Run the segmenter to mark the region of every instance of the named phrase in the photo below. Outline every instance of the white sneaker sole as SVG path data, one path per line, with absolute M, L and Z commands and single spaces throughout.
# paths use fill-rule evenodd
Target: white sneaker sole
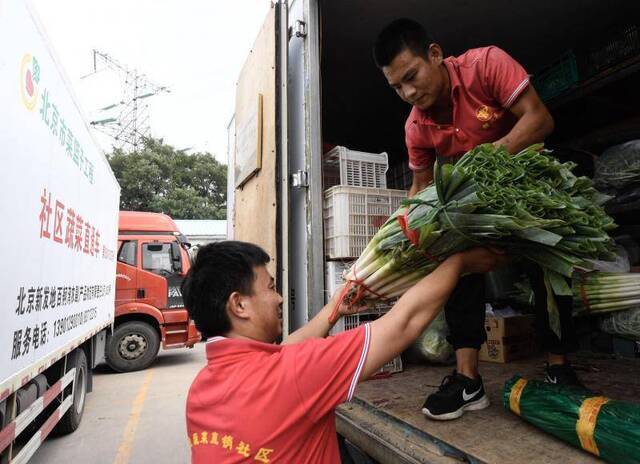
M 431 419 L 443 421 L 456 419 L 462 416 L 465 411 L 472 411 L 481 410 L 486 408 L 490 406 L 489 398 L 485 394 L 483 397 L 475 401 L 466 404 L 457 410 L 452 412 L 443 414 L 437 415 L 432 414 L 427 408 L 422 408 L 422 413 Z

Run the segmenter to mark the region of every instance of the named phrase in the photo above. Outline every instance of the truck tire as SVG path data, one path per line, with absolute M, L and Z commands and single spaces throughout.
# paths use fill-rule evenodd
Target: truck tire
M 128 372 L 146 369 L 155 359 L 160 347 L 160 337 L 158 331 L 148 323 L 140 321 L 132 321 L 121 324 L 117 327 L 112 334 L 108 336 L 106 351 L 106 360 L 108 365 L 117 372 Z
M 74 366 L 76 369 L 74 384 L 74 393 L 72 405 L 54 428 L 53 434 L 58 436 L 69 434 L 75 431 L 79 426 L 83 415 L 87 390 L 89 373 L 87 359 L 84 350 L 79 348 L 73 354 L 69 356 L 69 360 L 73 360 L 68 366 L 67 371 Z

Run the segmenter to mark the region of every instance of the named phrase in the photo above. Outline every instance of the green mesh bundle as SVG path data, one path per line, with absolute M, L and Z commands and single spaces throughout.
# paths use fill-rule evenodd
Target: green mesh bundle
M 619 464 L 640 464 L 640 405 L 614 400 L 584 391 L 514 376 L 506 382 L 503 392 L 503 406 L 535 426 L 574 446 L 585 450 L 609 462 Z

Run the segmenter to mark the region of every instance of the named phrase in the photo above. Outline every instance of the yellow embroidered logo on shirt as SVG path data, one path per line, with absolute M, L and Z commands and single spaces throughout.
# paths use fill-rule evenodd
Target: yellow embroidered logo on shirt
M 491 120 L 493 116 L 489 108 L 485 105 L 484 105 L 477 109 L 476 114 L 477 119 L 482 122 L 487 122 Z
M 227 453 L 231 453 L 235 450 L 237 454 L 249 459 L 253 456 L 253 461 L 260 462 L 264 464 L 270 464 L 273 458 L 271 454 L 275 452 L 275 449 L 261 447 L 256 452 L 252 451 L 252 447 L 248 442 L 240 441 L 234 449 L 234 437 L 228 434 L 220 434 L 216 432 L 200 431 L 202 432 L 193 432 L 189 440 L 190 447 L 212 446 L 213 445 L 218 446 L 222 445 L 222 448 L 227 450 Z

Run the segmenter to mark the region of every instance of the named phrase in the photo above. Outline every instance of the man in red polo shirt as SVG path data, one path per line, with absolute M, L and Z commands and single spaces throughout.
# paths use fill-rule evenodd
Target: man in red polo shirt
M 454 163 L 469 150 L 483 142 L 504 146 L 510 153 L 516 153 L 532 144 L 544 141 L 554 128 L 552 117 L 530 84 L 528 75 L 524 68 L 504 51 L 494 46 L 472 49 L 457 57 L 444 58 L 442 48 L 432 40 L 421 25 L 409 19 L 399 19 L 389 24 L 379 35 L 374 46 L 374 59 L 390 85 L 402 99 L 413 106 L 405 125 L 405 138 L 413 180 L 408 196 L 412 196 L 432 183 L 434 162 Z M 432 419 L 446 420 L 460 417 L 465 410 L 485 409 L 489 404 L 478 369 L 478 350 L 487 337 L 484 330 L 485 306 L 483 275 L 472 275 L 462 279 L 444 309 L 450 332 L 449 340 L 455 349 L 457 365 L 452 375 L 445 377 L 438 391 L 428 396 L 422 411 Z M 547 380 L 557 383 L 581 385 L 564 357 L 566 353 L 575 349 L 577 344 L 571 320 L 571 298 L 558 298 L 563 337 L 560 341 L 549 328 L 545 288 L 539 268 L 528 270 L 536 296 L 536 325 L 543 344 L 548 350 Z
M 207 363 L 194 380 L 187 398 L 187 428 L 193 463 L 307 463 L 332 464 L 340 462 L 334 411 L 339 404 L 350 400 L 358 383 L 368 378 L 405 349 L 433 320 L 455 286 L 459 276 L 464 273 L 487 272 L 505 260 L 505 256 L 481 247 L 454 255 L 408 291 L 386 315 L 371 323 L 326 339 L 331 326 L 328 320 L 336 302 L 336 295 L 308 324 L 292 334 L 280 345 L 273 344 L 282 333 L 281 308 L 282 300 L 266 267 L 270 257 L 260 248 L 250 243 L 228 241 L 202 246 L 183 286 L 184 302 L 198 329 L 206 340 Z M 349 308 L 340 306 L 341 315 L 350 312 Z

